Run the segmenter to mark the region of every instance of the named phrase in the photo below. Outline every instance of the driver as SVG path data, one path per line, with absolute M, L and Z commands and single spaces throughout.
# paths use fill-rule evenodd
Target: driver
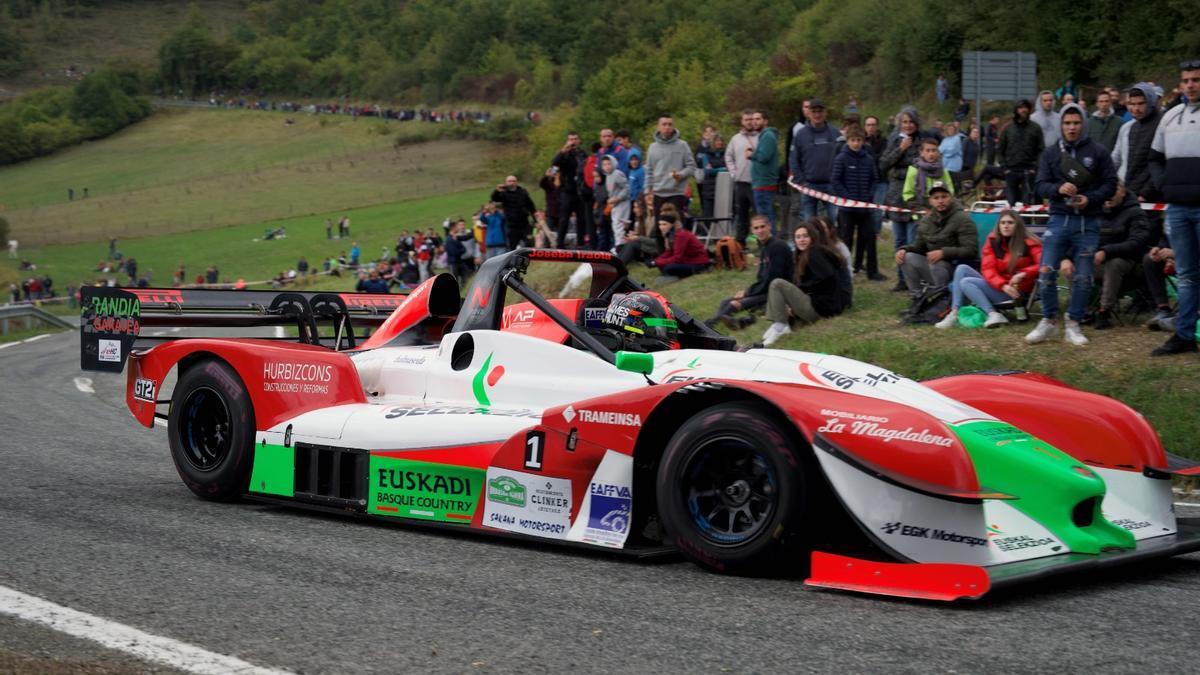
M 624 349 L 629 351 L 650 352 L 680 348 L 677 330 L 677 324 L 670 311 L 669 304 L 664 297 L 657 293 L 648 291 L 614 295 L 604 315 L 603 324 L 617 332 L 621 339 Z

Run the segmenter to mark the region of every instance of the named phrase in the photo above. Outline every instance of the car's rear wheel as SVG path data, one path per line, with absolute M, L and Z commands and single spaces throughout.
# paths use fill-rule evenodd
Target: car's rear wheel
M 740 402 L 715 405 L 704 410 L 684 423 L 669 441 L 658 470 L 656 489 L 659 514 L 670 541 L 696 563 L 718 572 L 737 574 L 760 574 L 801 569 L 805 562 L 804 528 L 810 496 L 810 462 L 796 441 L 796 432 L 775 421 L 775 415 L 763 406 Z
M 179 475 L 192 492 L 205 499 L 225 501 L 237 498 L 246 491 L 252 466 L 255 431 L 253 407 L 243 382 L 229 365 L 219 360 L 209 359 L 193 365 L 181 376 L 173 394 L 168 422 L 168 433 L 172 456 Z

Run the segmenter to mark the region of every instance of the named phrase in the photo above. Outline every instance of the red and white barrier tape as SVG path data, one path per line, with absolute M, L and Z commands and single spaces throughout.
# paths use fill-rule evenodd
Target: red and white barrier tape
M 789 179 L 788 185 L 801 193 L 832 204 L 839 207 L 876 209 L 888 212 L 923 214 L 925 210 L 916 210 L 839 197 L 797 184 Z M 1014 211 L 1025 213 L 1044 213 L 1048 210 L 1047 206 L 1040 204 L 1018 204 L 1010 206 L 997 206 L 971 209 L 971 213 L 996 213 L 1010 209 Z M 1141 203 L 1141 209 L 1148 211 L 1167 211 L 1168 205 L 1164 203 Z

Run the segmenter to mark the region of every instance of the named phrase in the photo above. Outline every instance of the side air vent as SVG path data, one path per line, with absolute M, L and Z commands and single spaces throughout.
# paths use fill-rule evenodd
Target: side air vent
M 1096 508 L 1096 498 L 1092 497 L 1081 501 L 1075 506 L 1072 512 L 1072 520 L 1074 525 L 1081 528 L 1089 526 L 1093 524 Z
M 366 476 L 368 464 L 368 455 L 366 451 L 298 443 L 296 447 L 295 480 L 295 499 L 331 506 L 364 510 L 366 502 Z

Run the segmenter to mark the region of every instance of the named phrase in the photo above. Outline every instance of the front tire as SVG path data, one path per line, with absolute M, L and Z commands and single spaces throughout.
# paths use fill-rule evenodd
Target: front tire
M 253 406 L 242 380 L 228 364 L 214 358 L 196 363 L 181 376 L 173 394 L 168 421 L 168 433 L 172 457 L 180 477 L 192 492 L 201 498 L 217 501 L 230 501 L 242 495 L 247 490 L 253 459 L 255 426 Z
M 668 537 L 690 560 L 717 572 L 735 574 L 764 574 L 787 570 L 802 571 L 807 548 L 803 537 L 809 515 L 811 462 L 796 441 L 796 432 L 775 421 L 776 416 L 764 406 L 741 402 L 713 405 L 688 420 L 670 439 L 657 472 L 656 491 L 659 514 Z

